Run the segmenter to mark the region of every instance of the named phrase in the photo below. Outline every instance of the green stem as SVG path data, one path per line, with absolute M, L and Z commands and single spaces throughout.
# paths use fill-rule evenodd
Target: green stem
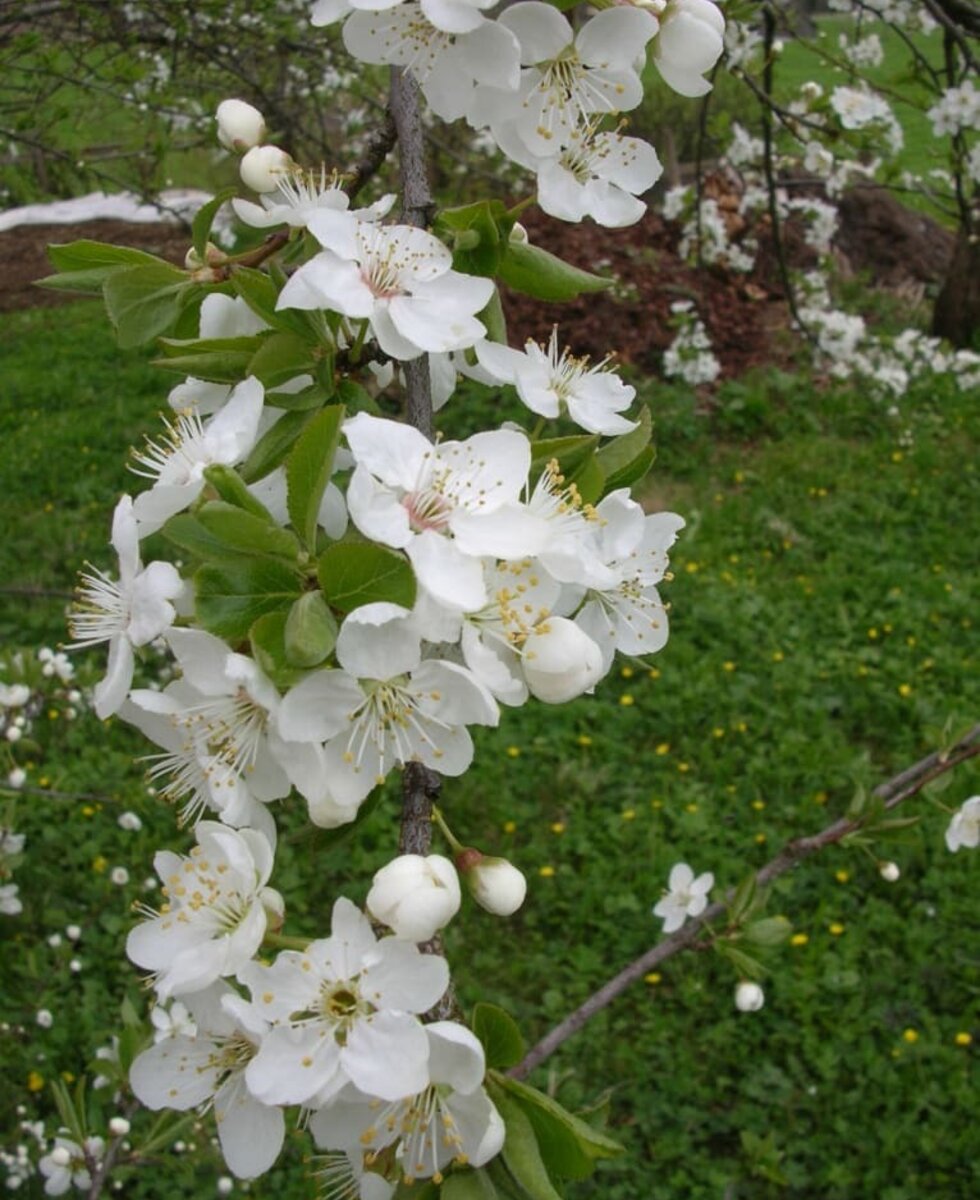
M 508 216 L 517 217 L 527 208 L 536 202 L 537 198 L 536 193 L 517 203 L 513 207 L 508 210 Z
M 361 323 L 355 338 L 355 340 L 348 353 L 349 362 L 356 364 L 359 360 L 364 344 L 369 325 L 369 321 L 365 318 Z
M 460 853 L 464 848 L 454 835 L 448 826 L 438 806 L 433 803 L 432 810 L 432 819 L 445 837 L 454 853 Z
M 311 939 L 284 935 L 267 931 L 263 939 L 263 946 L 276 949 L 291 949 L 305 951 L 310 944 Z

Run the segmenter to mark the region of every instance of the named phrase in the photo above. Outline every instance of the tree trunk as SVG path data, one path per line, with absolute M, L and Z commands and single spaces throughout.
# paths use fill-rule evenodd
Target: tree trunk
M 932 331 L 937 336 L 947 338 L 955 347 L 968 348 L 980 337 L 980 234 L 961 229 L 959 233 L 949 269 L 935 304 Z

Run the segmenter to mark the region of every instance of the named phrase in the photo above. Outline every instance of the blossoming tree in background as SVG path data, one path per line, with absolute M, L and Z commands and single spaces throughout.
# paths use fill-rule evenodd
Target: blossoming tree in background
M 300 164 L 268 138 L 262 113 L 234 98 L 217 110 L 220 143 L 241 154 L 241 177 L 258 201 L 220 193 L 199 212 L 183 270 L 138 251 L 82 241 L 52 248 L 56 286 L 101 291 L 122 346 L 159 342 L 163 364 L 182 378 L 169 394 L 173 415 L 133 458 L 146 489 L 117 501 L 111 530 L 119 571 L 84 574 L 72 622 L 75 645 L 109 644 L 109 671 L 94 695 L 96 712 L 132 723 L 155 745 L 150 772 L 195 837 L 188 854 L 159 850 L 154 862 L 163 900 L 130 930 L 127 952 L 155 989 L 154 1040 L 126 1063 L 134 1096 L 152 1110 L 210 1109 L 228 1169 L 247 1180 L 273 1169 L 288 1127 L 300 1116 L 318 1148 L 313 1174 L 329 1200 L 399 1196 L 551 1200 L 620 1148 L 604 1133 L 521 1080 L 549 1051 L 548 1039 L 528 1055 L 512 1018 L 489 1003 L 461 1011 L 439 937 L 469 894 L 501 919 L 520 908 L 527 885 L 514 865 L 461 842 L 466 818 L 439 789 L 474 763 L 470 726 L 496 726 L 502 706 L 565 703 L 596 688 L 620 653 L 642 659 L 668 642 L 669 551 L 685 522 L 673 512 L 646 513 L 629 492 L 652 464 L 650 417 L 607 359 L 594 364 L 562 344 L 560 329 L 543 345 L 506 329 L 496 285 L 561 301 L 608 283 L 533 246 L 516 218 L 534 200 L 555 219 L 621 226 L 637 221 L 661 168 L 654 148 L 621 132 L 621 116 L 641 103 L 644 54 L 682 96 L 700 96 L 723 49 L 724 19 L 712 0 L 672 0 L 606 7 L 573 23 L 556 6 L 529 0 L 495 14 L 479 0 L 316 1 L 312 25 L 334 28 L 358 63 L 391 68 L 387 117 L 356 163 Z M 313 827 L 357 833 L 373 819 L 380 786 L 397 770 L 404 781 L 397 855 L 378 868 L 363 911 L 341 895 L 313 940 L 289 933 L 290 897 L 273 886 L 290 846 L 278 837 L 282 805 L 299 795 Z M 855 807 L 848 818 L 709 907 L 714 878 L 677 863 L 657 908 L 671 953 L 724 913 L 723 952 L 735 970 L 739 1010 L 762 1007 L 758 962 L 734 942 L 771 946 L 787 936 L 787 921 L 762 915 L 766 883 L 803 854 L 844 837 L 886 828 L 901 788 Z M 460 120 L 521 169 L 532 194 L 512 207 L 489 197 L 438 210 L 428 186 L 423 125 Z M 59 1095 L 67 1130 L 41 1162 L 48 1195 L 78 1187 L 97 1197 L 121 1157 L 128 1119 L 97 1136 L 63 1088 Z M 452 441 L 439 437 L 433 413 L 453 400 L 460 375 L 488 389 L 513 387 L 528 419 Z M 177 672 L 162 690 L 131 686 L 137 653 L 162 637 Z M 235 254 L 209 240 L 217 213 L 230 201 L 239 219 L 265 237 Z M 361 196 L 397 143 L 401 195 Z M 971 800 L 949 830 L 950 849 L 977 844 L 977 821 Z M 139 544 L 159 533 L 176 561 L 148 557 Z M 948 757 L 922 768 L 921 778 L 947 768 Z M 448 854 L 431 853 L 434 823 Z M 692 351 L 707 349 L 691 317 Z

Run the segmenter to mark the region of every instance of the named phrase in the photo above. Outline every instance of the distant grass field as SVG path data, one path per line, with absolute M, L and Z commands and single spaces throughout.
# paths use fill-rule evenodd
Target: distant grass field
M 490 998 L 510 1008 L 533 1039 L 659 936 L 651 911 L 673 862 L 684 860 L 730 887 L 792 837 L 822 828 L 854 795 L 931 750 L 945 722 L 976 720 L 978 702 L 974 584 L 977 404 L 939 381 L 910 399 L 900 420 L 860 392 L 815 388 L 806 376 L 763 374 L 723 388 L 709 406 L 678 387 L 641 383 L 655 421 L 658 462 L 645 500 L 681 512 L 688 524 L 672 556 L 671 639 L 652 667 L 623 663 L 592 697 L 555 710 L 539 704 L 505 714 L 500 731 L 478 731 L 475 769 L 444 787 L 444 809 L 463 839 L 512 858 L 530 876 L 530 900 L 516 919 L 500 922 L 468 907 L 446 940 L 463 1004 Z M 976 853 L 947 854 L 941 836 L 948 818 L 924 798 L 910 807 L 923 824 L 873 853 L 901 863 L 902 881 L 887 885 L 863 850 L 832 850 L 780 882 L 768 909 L 792 920 L 797 940 L 771 953 L 766 1008 L 754 1016 L 733 1011 L 734 970 L 711 954 L 675 958 L 591 1023 L 537 1074 L 569 1106 L 591 1106 L 608 1093 L 610 1125 L 630 1151 L 569 1195 L 617 1200 L 864 1200 L 972 1200 L 980 1189 L 975 1136 L 976 1055 L 980 1031 Z M 138 763 L 147 746 L 117 721 L 67 720 L 59 703 L 40 716 L 37 749 L 2 751 L 28 766 L 29 785 L 95 799 L 28 795 L 16 801 L 15 826 L 29 837 L 18 875 L 26 912 L 0 919 L 0 1019 L 14 1027 L 4 1046 L 0 1145 L 17 1142 L 15 1105 L 52 1119 L 45 1083 L 58 1072 L 78 1076 L 114 1030 L 123 993 L 145 1006 L 122 944 L 155 848 L 178 842 L 171 813 L 147 794 Z M 126 447 L 154 428 L 169 383 L 136 354 L 118 354 L 94 303 L 12 315 L 1 348 L 0 648 L 34 647 L 64 640 L 64 600 L 17 589 L 68 590 L 84 558 L 108 568 L 108 518 L 117 495 L 139 482 L 125 470 Z M 338 892 L 359 900 L 395 842 L 394 783 L 361 838 L 331 849 L 324 835 L 307 833 L 300 804 L 283 806 L 279 886 L 288 898 L 288 932 L 320 934 Z M 163 1159 L 125 1183 L 124 1195 L 155 1200 L 211 1196 L 218 1167 L 191 1154 Z M 300 1134 L 281 1173 L 248 1187 L 251 1197 L 305 1198 Z M 494 412 L 475 392 L 463 392 L 445 412 L 450 433 L 475 429 Z M 961 768 L 937 800 L 954 807 L 979 790 L 976 764 Z M 73 921 L 84 928 L 77 948 L 45 941 Z M 124 834 L 114 819 L 123 807 L 142 815 L 143 831 Z M 56 1014 L 50 1031 L 33 1023 L 41 1006 Z M 131 882 L 113 887 L 108 872 L 126 865 Z M 91 655 L 81 669 L 97 677 L 102 657 Z

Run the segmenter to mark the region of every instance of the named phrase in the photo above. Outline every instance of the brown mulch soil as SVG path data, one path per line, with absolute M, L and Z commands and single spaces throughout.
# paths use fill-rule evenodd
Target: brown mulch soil
M 748 276 L 714 268 L 695 269 L 678 257 L 679 226 L 649 210 L 641 222 L 622 230 L 608 230 L 588 221 L 573 226 L 532 211 L 524 222 L 532 242 L 587 270 L 616 278 L 615 287 L 561 304 L 550 304 L 501 289 L 513 341 L 528 337 L 544 343 L 557 323 L 561 345 L 598 359 L 614 351 L 620 359 L 648 371 L 658 370 L 662 354 L 675 335 L 670 323 L 670 305 L 677 300 L 692 300 L 706 326 L 725 378 L 738 375 L 756 365 L 787 362 L 796 345 L 765 220 L 753 231 L 760 244 L 756 267 Z M 845 271 L 867 271 L 873 283 L 893 287 L 905 284 L 929 285 L 942 275 L 952 247 L 952 236 L 930 221 L 904 208 L 881 189 L 867 189 L 842 203 L 837 255 Z M 34 282 L 51 272 L 44 246 L 84 238 L 138 247 L 181 265 L 190 240 L 187 233 L 174 224 L 141 225 L 112 220 L 100 220 L 77 224 L 25 226 L 0 234 L 0 311 L 69 302 L 73 296 L 36 287 Z M 745 225 L 737 214 L 737 198 L 723 178 L 712 177 L 706 186 L 725 212 L 731 237 L 740 237 Z M 785 231 L 787 257 L 793 266 L 812 266 L 812 252 L 805 247 L 799 230 L 790 222 Z
M 140 224 L 116 220 L 94 220 L 75 224 L 26 225 L 0 233 L 0 261 L 3 265 L 0 281 L 0 312 L 65 303 L 78 297 L 36 286 L 36 281 L 54 272 L 45 252 L 46 245 L 87 239 L 134 247 L 182 265 L 190 240 L 187 233 L 174 224 Z

